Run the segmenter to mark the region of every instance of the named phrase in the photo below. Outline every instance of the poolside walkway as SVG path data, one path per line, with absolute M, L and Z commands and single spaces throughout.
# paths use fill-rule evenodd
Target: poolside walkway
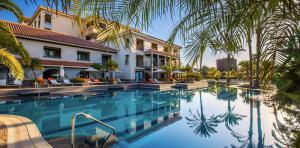
M 6 141 L 7 148 L 53 148 L 44 140 L 35 124 L 29 119 L 24 117 L 12 115 L 0 115 L 0 120 L 7 128 L 7 143 Z
M 120 88 L 128 89 L 133 88 L 141 88 L 157 90 L 164 91 L 174 89 L 173 87 L 176 85 L 181 84 L 179 85 L 184 85 L 186 89 L 192 89 L 203 88 L 208 86 L 208 82 L 206 81 L 196 81 L 198 82 L 188 83 L 183 83 L 163 84 L 156 84 L 140 83 L 120 84 L 99 85 L 76 86 L 60 86 L 45 88 L 40 88 L 39 91 L 42 92 L 58 93 L 79 92 L 83 92 L 102 91 L 106 91 L 111 88 L 115 89 Z M 14 97 L 18 97 L 20 93 L 24 93 L 37 92 L 37 89 L 33 88 L 9 88 L 5 89 L 1 89 L 0 94 L 0 100 L 1 98 Z

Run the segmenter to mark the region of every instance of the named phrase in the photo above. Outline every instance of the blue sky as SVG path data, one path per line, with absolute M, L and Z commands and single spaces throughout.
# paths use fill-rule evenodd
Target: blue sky
M 172 30 L 178 21 L 178 18 L 174 17 L 172 20 L 171 17 L 165 17 L 155 20 L 152 25 L 148 30 L 142 31 L 145 33 L 155 37 L 160 38 L 164 40 L 167 40 Z M 31 17 L 38 5 L 43 3 L 34 4 L 30 3 L 26 4 L 24 0 L 12 0 L 17 3 L 19 7 L 21 7 L 25 16 L 30 17 Z M 204 65 L 212 66 L 216 67 L 216 59 L 226 57 L 226 55 L 225 54 L 221 54 L 213 55 L 211 51 L 209 49 L 205 51 L 203 62 Z M 17 21 L 15 17 L 10 13 L 8 12 L 0 11 L 0 19 L 5 20 L 16 22 Z M 248 59 L 247 52 L 245 51 L 240 53 L 239 54 L 234 57 L 238 59 L 238 61 L 245 59 Z M 178 45 L 183 46 L 183 44 L 178 37 L 174 42 Z M 185 66 L 186 62 L 183 57 L 184 49 L 181 52 L 181 61 Z

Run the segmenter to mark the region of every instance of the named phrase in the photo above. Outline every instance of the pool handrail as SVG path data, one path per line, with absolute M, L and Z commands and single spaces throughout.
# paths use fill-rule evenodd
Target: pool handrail
M 109 138 L 110 136 L 115 135 L 115 128 L 97 119 L 93 117 L 89 114 L 84 113 L 82 112 L 78 112 L 80 113 L 75 113 L 72 117 L 71 132 L 71 142 L 72 148 L 75 148 L 75 142 L 74 135 L 75 129 L 76 117 L 80 115 L 82 115 L 87 118 L 97 122 L 97 123 L 101 123 L 100 124 L 105 126 L 111 129 L 112 131 L 112 133 L 107 136 L 104 140 L 104 141 L 100 147 L 101 148 L 103 147 L 106 142 Z

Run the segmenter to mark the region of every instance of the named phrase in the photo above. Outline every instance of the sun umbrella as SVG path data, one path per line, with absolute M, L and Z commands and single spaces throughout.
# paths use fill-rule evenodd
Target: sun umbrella
M 175 70 L 171 73 L 178 74 L 180 74 L 185 73 L 179 70 Z
M 91 72 L 95 72 L 99 71 L 91 67 L 88 68 L 82 71 Z
M 112 71 L 118 73 L 122 72 L 118 69 L 114 70 Z
M 155 70 L 154 69 L 153 73 L 161 73 L 165 72 L 165 70 L 159 69 Z

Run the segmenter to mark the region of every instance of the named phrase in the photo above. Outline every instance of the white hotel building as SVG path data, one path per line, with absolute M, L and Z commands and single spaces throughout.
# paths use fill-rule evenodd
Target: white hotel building
M 121 46 L 116 48 L 107 44 L 105 45 L 101 44 L 101 41 L 97 41 L 87 40 L 89 36 L 96 29 L 92 26 L 86 28 L 84 36 L 80 31 L 79 27 L 73 22 L 73 16 L 60 12 L 56 12 L 44 7 L 38 7 L 32 17 L 25 23 L 18 23 L 6 22 L 32 57 L 40 58 L 45 68 L 44 71 L 37 71 L 37 75 L 46 79 L 59 72 L 60 68 L 63 67 L 65 72 L 65 76 L 70 79 L 76 77 L 84 76 L 82 71 L 88 68 L 94 63 L 100 63 L 104 64 L 109 58 L 115 61 L 119 64 L 119 69 L 121 72 L 117 74 L 117 77 L 124 80 L 138 81 L 144 79 L 146 73 L 153 74 L 153 71 L 167 64 L 167 60 L 171 59 L 174 65 L 180 65 L 180 59 L 179 52 L 182 48 L 177 45 L 173 45 L 171 55 L 164 51 L 166 41 L 147 35 L 137 31 L 133 31 L 133 43 L 128 48 Z M 7 68 L 0 65 L 0 79 L 6 79 L 9 77 Z M 25 70 L 25 79 L 33 79 L 33 75 L 30 70 Z M 160 78 L 165 75 L 160 74 Z

